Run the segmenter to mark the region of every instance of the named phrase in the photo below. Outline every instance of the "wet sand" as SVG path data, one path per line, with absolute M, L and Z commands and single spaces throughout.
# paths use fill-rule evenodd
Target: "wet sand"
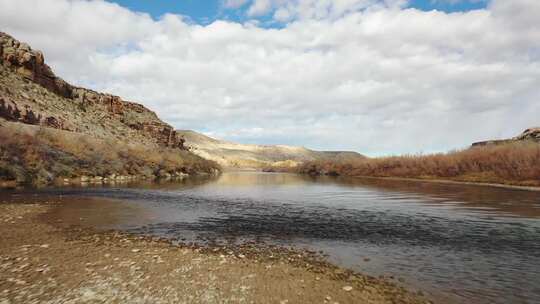
M 249 244 L 233 247 L 203 247 L 184 245 L 174 245 L 167 241 L 154 238 L 134 236 L 112 231 L 104 232 L 71 223 L 64 223 L 48 214 L 57 202 L 30 203 L 0 203 L 0 303 L 232 303 L 432 303 L 420 295 L 411 293 L 392 283 L 335 267 L 314 253 L 258 244 Z

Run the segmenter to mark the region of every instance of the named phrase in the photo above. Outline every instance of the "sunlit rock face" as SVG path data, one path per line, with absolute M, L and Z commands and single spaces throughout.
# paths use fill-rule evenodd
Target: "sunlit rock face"
M 304 147 L 281 145 L 266 145 L 244 144 L 226 141 L 209 137 L 203 134 L 188 130 L 178 130 L 177 132 L 186 140 L 186 144 L 192 152 L 206 159 L 214 161 L 226 168 L 247 169 L 263 169 L 269 171 L 296 167 L 303 162 L 319 160 L 350 161 L 366 158 L 357 152 L 339 151 L 316 151 L 308 149 Z
M 76 87 L 57 77 L 46 63 L 42 52 L 31 48 L 28 44 L 19 41 L 7 34 L 0 32 L 0 65 L 2 69 L 2 89 L 0 93 L 0 117 L 7 120 L 49 127 L 69 131 L 88 133 L 102 137 L 111 134 L 105 124 L 116 125 L 118 130 L 114 133 L 115 137 L 126 137 L 137 132 L 137 136 L 164 146 L 184 149 L 184 139 L 169 125 L 160 120 L 154 112 L 137 103 L 124 100 L 120 97 L 109 94 L 96 92 L 85 88 Z M 84 124 L 96 124 L 106 129 L 101 132 L 99 127 Z M 29 83 L 38 84 L 43 90 L 33 87 Z

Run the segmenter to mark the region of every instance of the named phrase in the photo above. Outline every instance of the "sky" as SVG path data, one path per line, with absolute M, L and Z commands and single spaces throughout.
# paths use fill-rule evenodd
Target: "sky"
M 219 19 L 237 22 L 243 22 L 257 16 L 257 19 L 267 21 L 262 24 L 266 27 L 281 27 L 283 24 L 279 22 L 271 22 L 274 11 L 271 9 L 263 13 L 256 16 L 252 15 L 254 12 L 248 13 L 252 7 L 256 7 L 255 2 L 264 4 L 259 7 L 265 7 L 264 3 L 271 3 L 272 1 L 223 0 L 146 0 L 145 0 L 106 0 L 110 2 L 116 3 L 133 11 L 144 12 L 150 14 L 154 19 L 158 19 L 163 15 L 169 13 L 182 15 L 188 17 L 192 21 L 201 24 L 208 24 Z M 407 2 L 404 6 L 428 11 L 431 10 L 438 10 L 449 12 L 469 11 L 469 10 L 485 8 L 488 0 L 413 0 Z
M 73 84 L 118 95 L 126 99 L 144 104 L 177 129 L 192 129 L 214 137 L 243 143 L 299 145 L 323 150 L 352 150 L 372 156 L 441 152 L 464 148 L 476 141 L 512 137 L 529 127 L 540 126 L 540 0 L 157 0 L 0 0 L 0 29 L 44 52 L 46 60 L 57 74 Z

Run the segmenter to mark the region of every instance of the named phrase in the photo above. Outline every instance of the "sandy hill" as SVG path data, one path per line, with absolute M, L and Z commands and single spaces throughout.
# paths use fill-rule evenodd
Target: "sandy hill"
M 282 145 L 266 145 L 244 144 L 230 142 L 212 138 L 203 134 L 189 130 L 177 130 L 177 134 L 185 139 L 186 145 L 194 153 L 206 159 L 213 160 L 226 168 L 257 169 L 276 167 L 292 167 L 297 166 L 300 162 L 319 160 L 350 160 L 364 158 L 364 156 L 356 152 L 334 151 L 315 151 L 302 147 Z

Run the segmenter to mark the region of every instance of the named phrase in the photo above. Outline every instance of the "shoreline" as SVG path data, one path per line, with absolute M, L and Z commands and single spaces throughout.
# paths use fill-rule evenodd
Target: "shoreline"
M 490 183 L 482 182 L 474 182 L 460 181 L 441 179 L 428 179 L 416 178 L 394 177 L 386 177 L 364 176 L 338 176 L 340 177 L 360 179 L 388 180 L 403 181 L 421 182 L 425 182 L 443 184 L 466 185 L 474 186 L 489 187 L 506 189 L 515 190 L 530 191 L 535 192 L 540 192 L 540 187 L 530 186 L 523 186 L 507 184 Z
M 487 187 L 536 192 L 540 192 L 540 186 L 524 186 L 508 184 L 481 182 L 476 182 L 442 179 L 431 179 L 403 177 L 359 176 L 338 175 L 333 177 L 342 178 L 364 179 L 381 180 L 405 181 L 418 182 L 424 182 L 440 184 L 449 184 Z M 97 180 L 83 181 L 79 178 L 66 179 L 42 186 L 41 187 L 86 186 L 113 185 L 125 185 L 133 182 L 138 183 L 142 182 L 169 181 L 182 181 L 194 177 L 212 177 L 219 176 L 219 174 L 208 174 L 201 173 L 194 175 L 182 175 L 177 177 L 148 179 L 135 176 L 119 180 L 113 180 L 101 179 Z M 250 173 L 255 172 L 271 174 L 273 173 L 288 174 L 294 174 L 302 176 L 330 176 L 328 175 L 314 175 L 283 171 L 244 170 L 231 170 L 224 169 L 223 172 L 241 172 Z M 34 185 L 30 185 L 13 181 L 6 181 L 0 180 L 0 189 L 12 189 L 20 187 L 35 187 Z
M 101 231 L 65 224 L 47 215 L 57 202 L 23 203 L 2 202 L 0 206 L 0 228 L 3 232 L 0 238 L 0 298 L 8 300 L 0 303 L 91 303 L 95 301 L 108 302 L 169 303 L 185 302 L 190 303 L 359 303 L 433 303 L 419 293 L 412 293 L 388 280 L 375 278 L 334 266 L 317 253 L 255 243 L 231 247 L 184 244 L 176 245 L 167 240 L 112 231 Z

